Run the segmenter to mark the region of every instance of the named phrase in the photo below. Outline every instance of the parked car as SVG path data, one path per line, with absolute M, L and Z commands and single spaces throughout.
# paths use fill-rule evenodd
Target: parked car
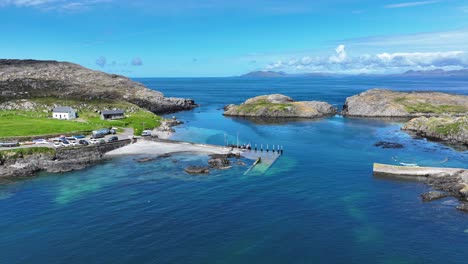
M 106 135 L 110 133 L 110 130 L 106 128 L 98 130 L 94 130 L 92 133 L 93 135 L 97 134 L 101 134 Z
M 113 128 L 109 130 L 109 133 L 114 135 L 115 134 L 117 133 L 117 129 L 115 128 Z
M 107 142 L 103 139 L 100 139 L 99 142 L 100 144 L 104 144 Z
M 36 144 L 48 144 L 49 142 L 47 140 L 43 139 L 36 139 L 32 141 Z
M 73 137 L 77 139 L 83 139 L 86 137 L 83 135 L 74 135 Z
M 109 138 L 108 141 L 109 142 L 118 141 L 118 137 L 117 136 L 113 136 Z
M 15 147 L 19 146 L 19 143 L 17 142 L 0 142 L 0 147 Z
M 151 130 L 144 130 L 141 135 L 142 136 L 151 136 L 152 134 Z
M 66 147 L 71 146 L 70 142 L 66 140 L 62 140 L 61 142 L 62 146 Z
M 80 139 L 78 143 L 81 145 L 85 145 L 85 146 L 89 145 L 88 141 L 87 141 L 83 139 L 81 139 L 81 141 Z
M 95 133 L 97 134 L 93 133 L 92 138 L 96 139 L 97 138 L 104 138 L 105 136 L 105 134 L 99 133 Z
M 58 140 L 54 140 L 53 142 L 53 146 L 56 148 L 58 148 L 62 146 L 61 142 Z
M 98 142 L 98 140 L 94 138 L 92 138 L 89 140 L 89 144 L 97 144 Z

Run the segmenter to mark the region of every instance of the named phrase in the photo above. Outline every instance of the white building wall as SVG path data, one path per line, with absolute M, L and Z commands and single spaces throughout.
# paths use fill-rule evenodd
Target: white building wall
M 68 113 L 53 113 L 53 118 L 56 119 L 68 120 L 71 119 L 76 118 L 76 113 L 73 111 L 72 111 Z

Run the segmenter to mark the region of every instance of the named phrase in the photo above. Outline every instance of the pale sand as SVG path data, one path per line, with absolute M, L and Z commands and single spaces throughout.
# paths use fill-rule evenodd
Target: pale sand
M 106 156 L 127 155 L 135 155 L 139 154 L 150 155 L 160 155 L 173 153 L 188 152 L 195 152 L 211 154 L 225 154 L 229 153 L 230 149 L 226 147 L 221 147 L 199 144 L 184 143 L 176 142 L 172 143 L 162 142 L 157 142 L 145 140 L 138 141 L 139 142 L 122 147 L 123 148 L 116 149 L 106 153 Z

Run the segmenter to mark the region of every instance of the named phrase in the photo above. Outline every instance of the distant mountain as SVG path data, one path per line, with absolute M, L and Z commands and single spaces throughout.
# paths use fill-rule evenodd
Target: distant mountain
M 255 78 L 262 78 L 295 77 L 302 77 L 306 78 L 317 77 L 339 77 L 352 76 L 352 74 L 337 74 L 317 72 L 308 73 L 292 74 L 280 71 L 253 71 L 246 74 L 240 76 L 240 77 Z M 424 77 L 433 76 L 440 77 L 463 76 L 468 76 L 468 69 L 446 71 L 442 69 L 436 69 L 432 70 L 410 70 L 403 73 L 395 74 L 358 74 L 354 76 L 413 76 L 417 77 L 419 76 Z
M 253 77 L 258 78 L 283 77 L 287 77 L 288 75 L 287 73 L 274 71 L 254 71 L 242 75 L 239 77 L 247 77 L 251 78 Z
M 442 69 L 436 69 L 432 70 L 417 70 L 419 71 L 412 70 L 399 74 L 392 75 L 395 76 L 442 76 L 440 77 L 447 76 L 467 76 L 468 78 L 468 69 L 446 71 Z

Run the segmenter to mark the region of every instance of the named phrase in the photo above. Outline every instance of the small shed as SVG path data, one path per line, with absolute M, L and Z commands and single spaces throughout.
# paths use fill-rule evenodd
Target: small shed
M 101 119 L 106 120 L 110 120 L 121 119 L 125 118 L 125 112 L 122 110 L 116 109 L 118 110 L 105 110 L 101 112 Z
M 52 117 L 55 119 L 69 120 L 72 119 L 76 118 L 76 112 L 73 108 L 69 107 L 57 107 L 53 109 L 53 113 Z

